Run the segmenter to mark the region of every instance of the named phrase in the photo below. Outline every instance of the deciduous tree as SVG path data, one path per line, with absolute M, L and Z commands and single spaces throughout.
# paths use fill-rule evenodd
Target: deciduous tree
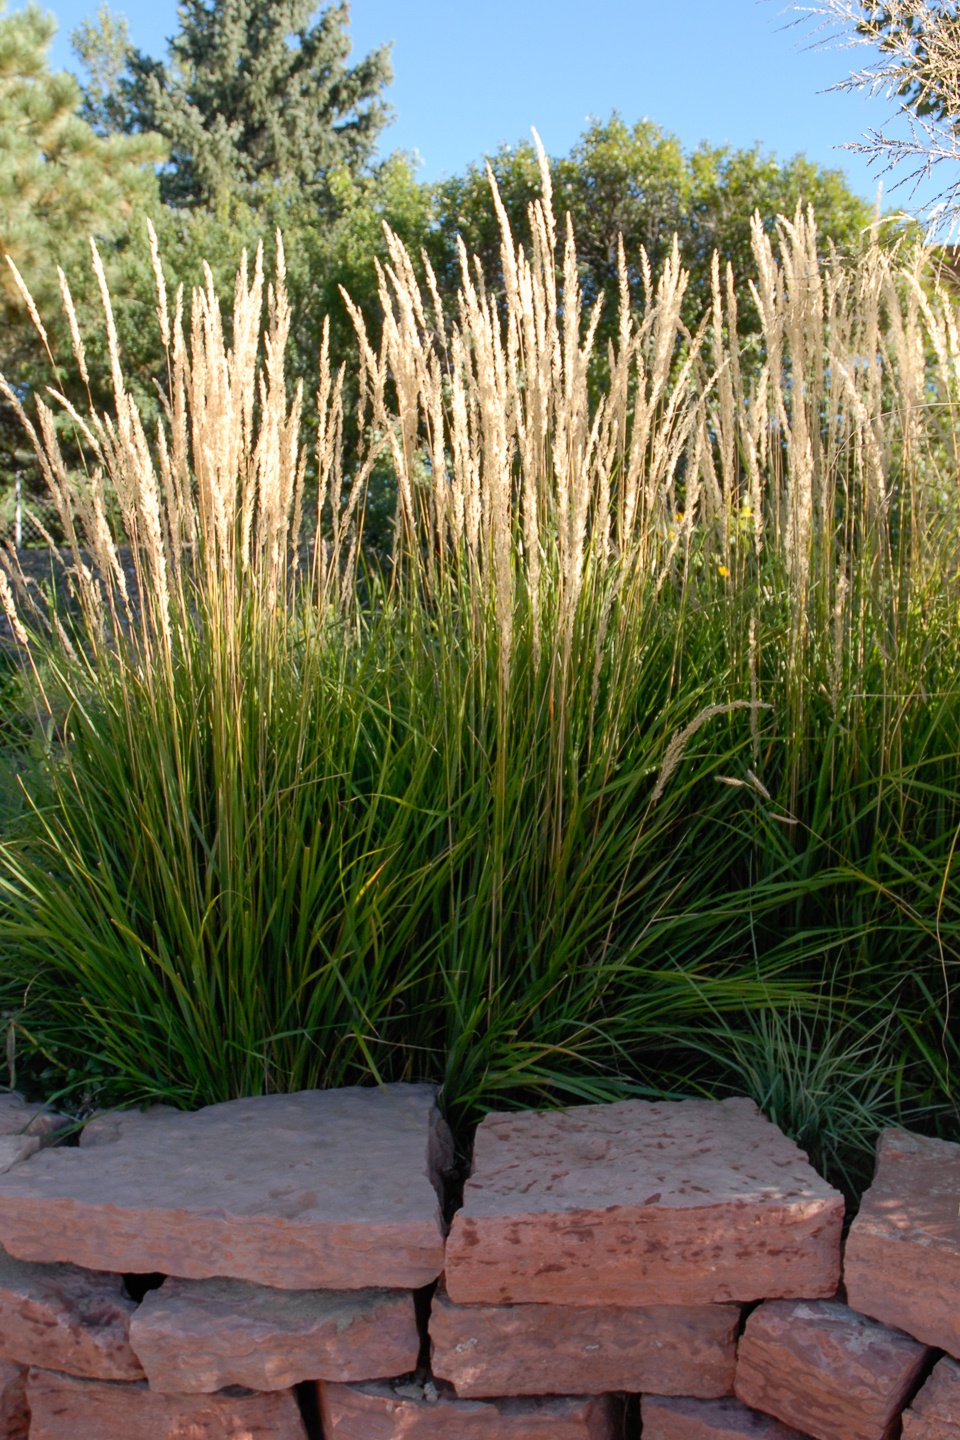
M 615 113 L 607 122 L 593 121 L 568 154 L 551 162 L 556 212 L 571 215 L 587 298 L 605 291 L 610 302 L 600 326 L 615 326 L 618 237 L 622 235 L 632 282 L 639 299 L 641 284 L 639 257 L 643 248 L 655 273 L 678 235 L 681 257 L 692 273 L 687 302 L 688 319 L 695 324 L 709 300 L 712 256 L 715 249 L 742 281 L 751 274 L 750 223 L 755 210 L 769 229 L 780 214 L 792 216 L 798 204 L 813 204 L 824 240 L 850 252 L 859 246 L 872 219 L 870 207 L 852 192 L 840 172 L 821 169 L 800 155 L 784 163 L 755 147 L 746 151 L 701 144 L 694 152 L 685 152 L 677 138 L 647 119 L 630 126 Z M 454 283 L 458 265 L 454 238 L 461 233 L 469 253 L 480 253 L 487 275 L 495 273 L 501 239 L 485 172 L 473 166 L 462 176 L 446 181 L 437 188 L 436 223 L 428 242 L 432 258 L 446 285 Z M 537 195 L 540 182 L 536 156 L 532 143 L 503 148 L 490 160 L 514 233 L 525 236 L 527 204 Z

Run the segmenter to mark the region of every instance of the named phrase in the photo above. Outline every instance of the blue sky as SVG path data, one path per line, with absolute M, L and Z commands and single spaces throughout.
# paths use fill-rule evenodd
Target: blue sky
M 430 180 L 461 171 L 503 142 L 516 143 L 536 126 L 549 153 L 566 154 L 591 117 L 607 118 L 615 108 L 629 123 L 645 116 L 677 135 L 688 150 L 702 140 L 742 148 L 757 143 L 783 160 L 801 151 L 821 166 L 844 170 L 854 190 L 873 200 L 879 175 L 863 158 L 837 147 L 885 121 L 891 108 L 885 99 L 827 92 L 848 71 L 849 51 L 811 48 L 811 31 L 792 25 L 797 16 L 783 0 L 555 0 L 483 0 L 483 6 L 440 0 L 353 0 L 351 31 L 357 56 L 386 41 L 392 41 L 395 79 L 388 96 L 397 116 L 381 147 L 418 152 L 421 179 Z M 111 7 L 126 15 L 135 45 L 160 57 L 177 25 L 175 0 L 119 0 Z M 69 32 L 98 6 L 99 0 L 47 0 L 60 25 L 52 59 L 57 67 L 77 68 L 69 47 Z M 913 211 L 931 192 L 891 191 L 891 176 L 884 177 L 884 203 Z

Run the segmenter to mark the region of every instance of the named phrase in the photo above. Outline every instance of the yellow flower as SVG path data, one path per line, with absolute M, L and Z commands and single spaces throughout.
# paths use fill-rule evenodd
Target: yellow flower
M 723 578 L 728 578 L 730 573 L 729 569 L 726 565 L 722 564 L 718 564 L 718 574 Z

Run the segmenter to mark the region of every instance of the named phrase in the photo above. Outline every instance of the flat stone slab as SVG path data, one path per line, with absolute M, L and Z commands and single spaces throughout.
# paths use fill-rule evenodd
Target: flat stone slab
M 157 1272 L 195 1279 L 222 1276 L 288 1289 L 418 1288 L 436 1278 L 443 1266 L 443 1226 L 437 1187 L 449 1155 L 449 1133 L 436 1108 L 432 1086 L 392 1085 L 271 1096 L 227 1102 L 194 1112 L 141 1116 L 132 1111 L 109 1143 L 45 1150 L 0 1178 L 0 1244 L 18 1258 L 124 1272 Z
M 739 1346 L 734 1392 L 744 1403 L 805 1431 L 816 1440 L 885 1440 L 897 1430 L 902 1409 L 928 1357 L 927 1348 L 901 1332 L 887 1328 L 838 1302 L 774 1302 L 761 1305 L 749 1316 Z
M 931 1374 L 903 1416 L 903 1440 L 960 1440 L 960 1363 L 945 1356 L 935 1366 Z
M 883 1132 L 879 1143 L 875 1178 L 852 1225 L 845 1248 L 844 1279 L 850 1305 L 960 1359 L 960 1145 L 893 1128 Z
M 733 1397 L 709 1400 L 689 1398 L 668 1398 L 644 1395 L 641 1402 L 641 1413 L 643 1440 L 809 1440 L 801 1432 L 784 1425 L 773 1417 L 751 1409 Z
M 121 1274 L 86 1271 L 70 1265 L 43 1265 L 15 1260 L 0 1249 L 0 1356 L 11 1362 L 58 1370 L 81 1377 L 115 1380 L 141 1380 L 145 1374 L 129 1343 L 130 1322 L 137 1304 L 124 1294 Z
M 30 1416 L 26 1395 L 27 1370 L 9 1362 L 0 1360 L 0 1440 L 27 1440 L 30 1426 Z
M 451 1383 L 460 1397 L 477 1397 L 561 1394 L 598 1394 L 617 1391 L 708 1397 L 725 1395 L 732 1389 L 740 1309 L 731 1305 L 667 1306 L 630 1309 L 568 1305 L 458 1306 L 439 1293 L 434 1299 L 430 1319 L 433 1374 Z
M 610 1397 L 555 1397 L 540 1399 L 462 1400 L 443 1393 L 432 1402 L 399 1394 L 390 1384 L 341 1385 L 322 1383 L 318 1386 L 324 1440 L 621 1440 L 620 1406 Z
M 814 1172 L 803 1153 L 745 1099 L 653 1103 L 635 1100 L 549 1112 L 488 1115 L 480 1125 L 462 1210 L 453 1218 L 444 1273 L 449 1297 L 459 1303 L 549 1303 L 628 1306 L 749 1301 L 766 1297 L 819 1296 L 836 1293 L 844 1199 Z
M 131 1342 L 153 1390 L 177 1393 L 210 1393 L 234 1385 L 264 1391 L 288 1388 L 305 1380 L 324 1379 L 350 1381 L 401 1375 L 416 1368 L 420 1345 L 413 1295 L 403 1291 L 295 1291 L 270 1289 L 242 1281 L 216 1279 L 189 1281 L 168 1278 L 160 1288 L 147 1293 L 132 1322 Z
M 30 1440 L 307 1440 L 306 1430 L 293 1391 L 261 1394 L 236 1390 L 213 1396 L 165 1396 L 152 1391 L 143 1383 L 127 1385 L 78 1379 L 33 1368 L 28 1374 L 27 1399 L 31 1411 Z

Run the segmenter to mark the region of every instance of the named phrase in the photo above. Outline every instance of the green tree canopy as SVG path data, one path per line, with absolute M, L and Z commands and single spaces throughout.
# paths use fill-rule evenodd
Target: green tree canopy
M 67 264 L 91 234 L 110 239 L 125 230 L 133 213 L 150 203 L 156 189 L 151 165 L 164 157 L 164 146 L 156 135 L 101 137 L 78 115 L 82 92 L 75 78 L 64 72 L 51 72 L 47 55 L 56 27 L 54 18 L 34 5 L 0 18 L 0 253 L 9 255 L 20 268 L 28 267 L 38 303 L 57 291 L 56 263 Z M 5 325 L 16 324 L 23 306 L 7 266 L 2 267 L 0 285 Z
M 107 4 L 102 4 L 93 18 L 87 19 L 71 33 L 71 46 L 85 69 L 81 115 L 100 134 L 123 133 L 128 127 L 128 118 L 123 86 L 132 49 L 127 19 L 121 14 L 112 12 Z
M 110 241 L 124 234 L 136 214 L 153 203 L 156 193 L 155 163 L 163 159 L 166 148 L 156 135 L 102 137 L 80 116 L 81 92 L 77 81 L 67 73 L 50 71 L 48 53 L 56 27 L 53 17 L 33 5 L 0 18 L 0 257 L 9 256 L 25 277 L 42 314 L 49 316 L 58 306 L 57 264 L 69 271 L 77 266 L 91 236 Z M 0 259 L 0 369 L 15 385 L 29 385 L 32 364 L 38 359 L 39 343 L 11 268 Z M 0 408 L 0 451 L 8 455 L 22 443 L 5 405 Z
M 209 262 L 220 294 L 229 293 L 239 256 L 264 240 L 269 257 L 277 230 L 283 231 L 292 311 L 290 369 L 308 378 L 315 373 L 325 315 L 330 315 L 333 362 L 349 356 L 354 336 L 338 287 L 343 284 L 372 321 L 376 305 L 375 257 L 386 258 L 384 221 L 418 251 L 431 223 L 431 190 L 416 181 L 410 160 L 400 153 L 375 161 L 374 144 L 388 113 L 381 94 L 391 74 L 385 47 L 349 69 L 348 5 L 329 4 L 314 21 L 316 3 L 294 0 L 267 6 L 242 0 L 190 0 L 180 5 L 180 27 L 163 64 L 132 50 L 125 20 L 105 6 L 72 37 L 86 76 L 84 115 L 102 133 L 133 133 L 154 123 L 164 131 L 172 149 L 153 216 L 169 286 L 202 284 L 202 261 Z M 145 414 L 155 406 L 154 382 L 163 378 L 165 364 L 155 336 L 142 318 L 153 310 L 153 279 L 143 243 L 113 253 L 108 267 L 118 331 L 134 389 Z M 102 336 L 94 331 L 88 344 L 101 372 L 105 367 Z
M 313 197 L 324 191 L 331 173 L 345 166 L 354 173 L 367 163 L 389 113 L 382 94 L 392 75 L 387 46 L 378 49 L 350 67 L 349 4 L 341 0 L 316 13 L 315 0 L 182 0 L 178 8 L 180 27 L 169 43 L 169 59 L 160 62 L 128 46 L 115 18 L 105 8 L 75 36 L 78 52 L 91 71 L 94 84 L 89 100 L 101 125 L 129 133 L 157 131 L 170 143 L 170 164 L 161 179 L 163 199 L 177 205 L 218 204 L 226 195 L 263 187 L 295 188 Z M 117 60 L 122 53 L 125 65 L 118 71 Z
M 791 217 L 798 204 L 813 204 L 824 238 L 846 252 L 858 248 L 873 217 L 869 205 L 851 191 L 840 171 L 823 170 L 800 155 L 784 163 L 756 148 L 741 151 L 704 144 L 687 154 L 676 137 L 645 118 L 631 126 L 615 113 L 607 122 L 593 121 L 566 156 L 551 160 L 555 212 L 571 214 L 587 296 L 606 290 L 611 301 L 616 293 L 618 236 L 622 235 L 632 283 L 640 294 L 639 254 L 643 247 L 655 272 L 678 235 L 682 260 L 691 270 L 687 317 L 696 321 L 708 301 L 713 251 L 730 264 L 741 281 L 753 272 L 749 227 L 756 210 L 769 229 L 781 213 Z M 445 284 L 453 284 L 458 268 L 455 239 L 461 234 L 469 252 L 481 254 L 488 275 L 495 272 L 500 240 L 486 173 L 474 165 L 463 175 L 441 183 L 436 190 L 436 224 L 429 241 L 430 256 Z M 502 148 L 490 161 L 515 235 L 526 235 L 526 206 L 539 193 L 540 176 L 532 143 Z M 602 325 L 615 326 L 615 305 L 609 304 Z

